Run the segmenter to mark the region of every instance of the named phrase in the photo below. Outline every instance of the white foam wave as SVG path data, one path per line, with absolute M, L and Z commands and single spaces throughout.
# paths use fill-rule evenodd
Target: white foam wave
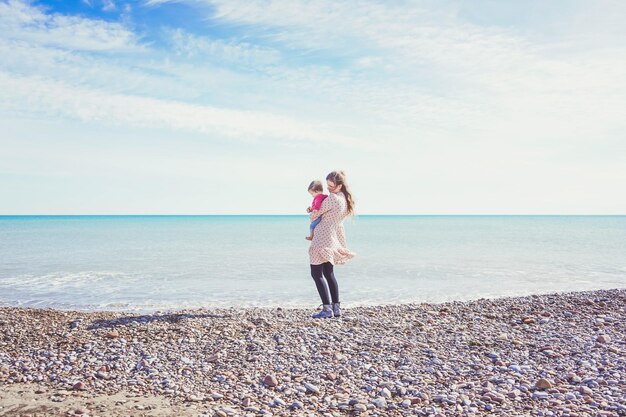
M 106 281 L 111 282 L 120 282 L 136 278 L 136 277 L 128 273 L 112 271 L 86 271 L 72 272 L 60 271 L 56 272 L 43 274 L 24 274 L 0 278 L 0 288 L 17 290 L 26 289 L 31 290 L 33 289 L 44 288 L 48 290 L 61 289 L 64 287 L 74 287 L 86 285 L 90 285 Z

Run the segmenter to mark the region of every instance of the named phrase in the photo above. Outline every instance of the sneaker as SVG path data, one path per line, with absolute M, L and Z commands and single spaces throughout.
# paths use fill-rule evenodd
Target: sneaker
M 332 306 L 333 313 L 335 317 L 340 317 L 341 315 L 340 303 L 339 302 L 337 303 L 333 303 Z
M 331 305 L 323 305 L 323 309 L 319 312 L 313 315 L 312 314 L 312 318 L 332 318 L 333 316 L 333 311 L 331 307 Z

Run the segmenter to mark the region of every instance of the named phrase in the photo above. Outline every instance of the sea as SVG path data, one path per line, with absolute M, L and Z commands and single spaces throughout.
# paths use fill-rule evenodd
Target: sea
M 308 254 L 308 217 L 301 215 L 103 216 L 0 216 L 0 305 L 87 311 L 127 311 L 144 313 L 197 308 L 263 307 L 297 307 L 316 308 L 321 302 L 310 274 Z M 360 215 L 345 221 L 348 247 L 358 255 L 347 264 L 334 267 L 343 307 L 408 303 L 435 302 L 626 287 L 626 216 L 578 216 L 418 215 L 414 216 Z

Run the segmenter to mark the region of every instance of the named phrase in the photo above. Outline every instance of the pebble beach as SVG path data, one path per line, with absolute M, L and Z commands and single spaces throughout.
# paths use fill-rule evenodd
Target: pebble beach
M 253 308 L 211 309 L 135 315 L 128 313 L 59 311 L 50 309 L 0 308 L 0 416 L 326 416 L 451 416 L 460 415 L 539 416 L 626 416 L 626 289 L 616 289 L 434 304 L 409 304 L 352 308 L 345 303 L 342 317 L 322 320 L 310 319 L 310 309 Z

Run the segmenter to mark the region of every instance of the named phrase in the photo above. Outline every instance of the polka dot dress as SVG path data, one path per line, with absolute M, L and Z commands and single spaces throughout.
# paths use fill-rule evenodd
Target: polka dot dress
M 311 222 L 322 215 L 322 220 L 314 230 L 314 235 L 309 250 L 310 264 L 317 265 L 329 262 L 334 265 L 341 264 L 352 258 L 354 254 L 346 248 L 345 232 L 343 222 L 347 215 L 347 202 L 344 194 L 340 192 L 338 193 L 330 193 L 328 197 L 323 201 L 320 210 L 310 214 Z

